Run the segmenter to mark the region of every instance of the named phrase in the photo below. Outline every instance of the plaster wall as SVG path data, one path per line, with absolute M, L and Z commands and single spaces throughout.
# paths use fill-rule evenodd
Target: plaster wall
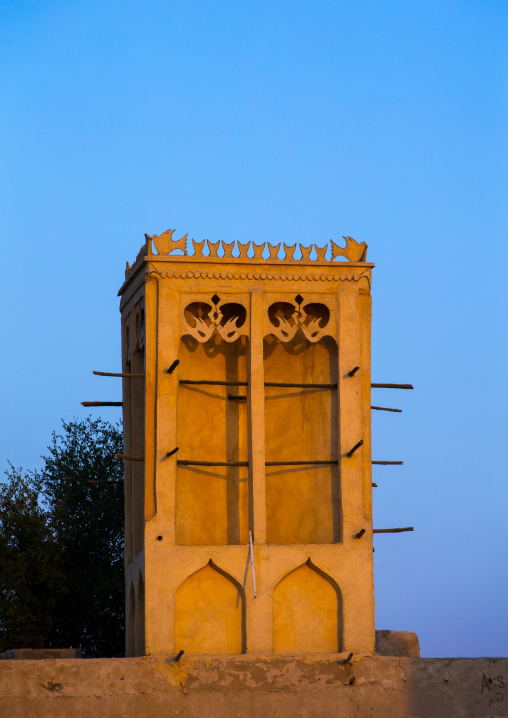
M 126 533 L 126 595 L 135 605 L 128 627 L 128 655 L 184 650 L 203 653 L 236 652 L 339 651 L 372 652 L 374 648 L 374 600 L 372 559 L 370 409 L 370 265 L 360 262 L 287 262 L 220 259 L 153 254 L 148 241 L 121 290 L 123 331 L 130 327 L 131 351 L 124 335 L 123 371 L 144 374 L 143 379 L 124 378 L 126 452 L 142 456 L 144 462 L 126 461 L 126 507 L 132 521 Z M 267 386 L 274 382 L 322 384 L 327 388 L 290 388 Z M 257 597 L 254 592 L 249 552 L 249 529 L 252 533 Z M 204 379 L 220 382 L 243 382 L 242 386 L 182 384 Z M 188 466 L 182 460 L 228 462 L 227 466 Z M 328 462 L 301 466 L 269 466 L 270 462 L 296 461 Z M 308 588 L 311 582 L 323 600 L 314 606 Z M 303 620 L 311 605 L 316 625 Z M 362 439 L 362 447 L 349 457 L 348 451 Z M 144 595 L 144 621 L 138 608 Z M 213 615 L 218 622 L 212 631 Z
M 184 655 L 178 663 L 168 656 L 125 659 L 19 661 L 0 661 L 0 715 L 12 718 L 89 718 L 125 718 L 137 715 L 147 718 L 171 718 L 175 716 L 221 718 L 226 715 L 236 718 L 295 718 L 489 718 L 508 715 L 508 658 L 449 659 L 368 657 L 354 656 L 350 664 L 340 665 L 336 656 L 324 655 L 304 658 L 296 656 L 189 657 Z

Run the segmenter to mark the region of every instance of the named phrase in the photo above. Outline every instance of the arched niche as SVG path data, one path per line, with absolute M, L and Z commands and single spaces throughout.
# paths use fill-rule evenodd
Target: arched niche
M 278 466 L 266 468 L 266 503 L 267 543 L 272 544 L 285 544 L 332 543 L 341 541 L 341 501 L 339 465 L 335 463 L 327 465 Z M 337 461 L 339 429 L 337 387 L 299 388 L 265 386 L 265 435 L 266 461 Z M 287 382 L 297 384 L 336 385 L 338 372 L 337 345 L 333 337 L 327 336 L 311 343 L 300 330 L 292 339 L 285 341 L 271 333 L 264 338 L 264 378 L 266 383 Z
M 137 598 L 136 611 L 136 655 L 141 656 L 145 654 L 145 596 L 144 583 L 141 574 L 139 577 Z
M 340 652 L 342 648 L 342 605 L 340 589 L 333 579 L 316 567 L 310 560 L 287 575 L 275 586 L 273 602 L 273 648 L 275 652 L 300 653 Z
M 135 644 L 136 638 L 135 630 L 136 616 L 136 610 L 135 592 L 133 584 L 131 582 L 128 594 L 127 615 L 126 648 L 126 653 L 127 657 L 134 657 L 136 654 L 136 648 Z
M 244 653 L 246 648 L 245 627 L 245 594 L 240 584 L 232 577 L 210 561 L 207 565 L 190 576 L 181 584 L 176 593 L 175 608 L 175 649 L 184 651 L 191 654 L 235 654 Z
M 176 488 L 176 542 L 185 545 L 211 545 L 244 544 L 248 542 L 248 466 L 185 466 L 179 465 L 177 469 Z M 178 400 L 178 459 L 217 462 L 248 462 L 246 386 L 202 385 L 180 384 Z M 242 335 L 234 341 L 225 341 L 216 333 L 204 343 L 188 334 L 181 338 L 179 357 L 180 361 L 179 372 L 180 379 L 197 381 L 246 382 L 248 338 Z M 244 399 L 229 398 L 240 396 Z

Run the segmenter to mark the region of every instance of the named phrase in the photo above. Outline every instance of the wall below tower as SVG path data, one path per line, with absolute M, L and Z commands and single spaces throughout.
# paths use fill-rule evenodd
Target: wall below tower
M 89 718 L 125 718 L 137 715 L 147 718 L 167 718 L 175 716 L 235 717 L 318 718 L 488 718 L 508 715 L 508 658 L 453 659 L 368 657 L 353 657 L 350 664 L 338 664 L 336 655 L 313 657 L 214 657 L 202 658 L 185 656 L 177 663 L 167 657 L 24 661 L 8 660 L 0 662 L 0 714 L 15 718 Z

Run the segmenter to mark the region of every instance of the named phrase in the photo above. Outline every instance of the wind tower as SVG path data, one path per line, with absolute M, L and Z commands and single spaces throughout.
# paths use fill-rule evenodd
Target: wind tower
M 372 526 L 370 294 L 372 264 L 366 263 L 366 246 L 346 237 L 346 247 L 261 247 L 208 244 L 209 254 L 204 257 L 205 241 L 173 240 L 173 230 L 147 238 L 120 290 L 121 301 L 126 535 L 125 539 L 127 656 L 180 651 L 202 654 L 278 653 L 373 652 L 375 639 Z

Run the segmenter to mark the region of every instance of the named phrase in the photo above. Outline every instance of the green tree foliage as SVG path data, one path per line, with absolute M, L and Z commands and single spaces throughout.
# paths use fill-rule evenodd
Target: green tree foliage
M 54 434 L 41 471 L 23 472 L 12 467 L 6 473 L 7 479 L 0 487 L 0 649 L 31 647 L 81 647 L 85 656 L 121 656 L 124 651 L 124 586 L 123 553 L 124 512 L 122 483 L 96 484 L 88 482 L 123 482 L 123 464 L 114 460 L 114 454 L 122 452 L 122 439 L 119 429 L 105 421 L 88 419 L 64 423 L 62 435 Z

